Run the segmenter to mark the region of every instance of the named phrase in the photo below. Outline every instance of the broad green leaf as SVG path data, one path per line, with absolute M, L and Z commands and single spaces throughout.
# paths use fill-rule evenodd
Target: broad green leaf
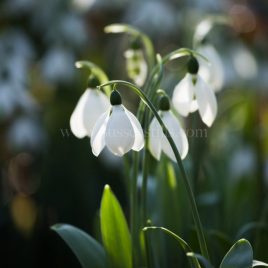
M 92 268 L 90 267 L 99 268 L 106 268 L 106 259 L 105 252 L 102 246 L 93 238 L 89 235 L 83 231 L 73 226 L 66 224 L 57 224 L 53 226 L 52 225 L 51 229 L 57 232 L 60 236 L 66 243 L 71 249 L 78 259 L 80 263 L 83 268 Z
M 253 259 L 253 263 L 252 267 L 263 266 L 264 267 L 268 267 L 268 264 L 260 261 L 254 260 Z
M 250 243 L 245 239 L 241 239 L 235 243 L 227 253 L 223 259 L 220 268 L 251 268 L 253 263 L 253 251 Z
M 113 268 L 132 268 L 132 253 L 130 236 L 126 220 L 124 216 L 123 212 L 119 203 L 108 185 L 106 185 L 103 194 L 101 204 L 100 216 L 101 224 L 101 231 L 103 243 L 109 258 L 110 263 Z

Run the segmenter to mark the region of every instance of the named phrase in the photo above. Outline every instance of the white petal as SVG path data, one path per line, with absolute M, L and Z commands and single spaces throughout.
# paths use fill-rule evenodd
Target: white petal
M 81 138 L 85 137 L 86 135 L 90 136 L 95 123 L 99 116 L 109 109 L 110 104 L 108 99 L 106 95 L 100 91 L 95 89 L 87 89 L 84 93 L 80 98 L 76 107 L 70 118 L 70 126 L 72 131 L 76 137 Z
M 193 98 L 193 88 L 192 77 L 190 74 L 186 74 L 186 75 L 176 86 L 173 93 L 172 100 L 174 107 L 181 115 L 186 116 L 188 115 L 191 110 L 191 105 Z
M 99 90 L 93 89 L 89 89 L 89 92 L 87 102 L 84 109 L 83 119 L 83 123 L 89 137 L 90 137 L 94 126 L 98 118 L 105 112 L 110 108 L 110 103 L 107 96 L 102 92 Z
M 191 102 L 190 111 L 192 113 L 198 110 L 198 104 L 196 99 L 195 99 Z
M 154 117 L 149 127 L 149 149 L 152 155 L 158 160 L 160 160 L 161 152 L 161 141 L 163 138 L 164 133 L 163 135 L 162 129 L 156 118 Z
M 116 155 L 121 156 L 128 152 L 133 147 L 135 139 L 135 134 L 129 118 L 126 113 L 123 105 L 116 105 L 112 107 L 112 112 L 108 121 L 105 136 L 105 142 L 110 151 Z
M 87 134 L 87 132 L 84 126 L 83 119 L 84 108 L 88 99 L 89 91 L 90 93 L 89 89 L 87 89 L 80 98 L 71 116 L 70 121 L 70 126 L 71 130 L 76 137 L 81 138 L 85 137 Z
M 91 139 L 90 141 L 92 149 L 93 154 L 96 156 L 98 156 L 103 149 L 105 145 L 105 134 L 109 117 L 110 110 L 108 110 L 108 111 L 102 114 L 96 122 L 92 131 Z
M 186 135 L 179 122 L 172 112 L 168 111 L 169 112 L 162 112 L 163 120 L 163 121 L 167 128 L 172 138 L 173 139 L 182 159 L 185 158 L 188 152 L 188 141 Z M 176 161 L 175 155 L 166 137 L 165 136 L 163 140 L 162 138 L 162 148 L 164 152 L 168 157 L 174 161 Z
M 132 149 L 136 151 L 140 151 L 144 146 L 144 136 L 142 128 L 139 121 L 137 119 L 132 113 L 125 108 L 125 111 L 130 120 L 132 126 L 135 134 L 135 139 L 134 144 L 132 148 Z
M 210 127 L 214 121 L 217 114 L 217 103 L 216 99 L 215 94 L 208 84 L 205 82 L 203 80 L 200 76 L 197 76 L 197 81 L 195 85 L 195 93 L 198 105 L 199 112 L 202 120 L 208 127 Z
M 201 58 L 200 57 L 199 64 L 200 62 L 199 74 L 206 82 L 210 84 L 213 90 L 217 92 L 218 91 L 222 89 L 224 82 L 224 69 L 222 61 L 218 53 L 213 46 L 209 45 L 204 45 L 200 47 L 199 47 L 197 51 L 201 54 L 205 56 L 209 61 L 210 62 L 207 62 Z

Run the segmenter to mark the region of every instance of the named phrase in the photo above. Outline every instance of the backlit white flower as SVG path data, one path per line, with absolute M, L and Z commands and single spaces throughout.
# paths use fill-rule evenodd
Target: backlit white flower
M 186 116 L 191 112 L 198 110 L 202 120 L 209 128 L 214 121 L 217 114 L 217 103 L 214 91 L 210 87 L 197 72 L 198 72 L 198 65 L 196 71 L 187 73 L 185 76 L 176 86 L 173 93 L 172 101 L 175 108 L 181 115 Z
M 81 138 L 87 136 L 91 136 L 94 125 L 99 117 L 108 110 L 110 106 L 109 101 L 106 95 L 99 90 L 91 88 L 87 88 L 86 90 L 80 98 L 71 116 L 70 121 L 70 126 L 73 133 L 76 137 Z
M 224 68 L 223 63 L 218 53 L 214 47 L 210 45 L 206 44 L 201 46 L 197 49 L 198 52 L 206 57 L 206 58 L 210 61 L 208 62 L 201 58 L 199 60 L 199 69 L 198 73 L 212 88 L 216 92 L 221 90 L 223 86 L 224 82 Z
M 130 78 L 134 81 L 136 85 L 140 86 L 144 86 L 143 85 L 146 79 L 148 70 L 147 63 L 146 63 L 142 49 L 130 49 L 125 52 L 126 64 L 127 71 L 129 78 Z
M 169 104 L 167 109 L 159 110 L 159 114 L 168 130 L 171 136 L 174 141 L 182 159 L 186 157 L 189 147 L 187 137 L 184 130 L 181 126 L 179 121 L 172 112 L 169 108 Z M 149 129 L 149 149 L 152 155 L 158 160 L 160 160 L 162 150 L 171 160 L 176 161 L 176 159 L 172 149 L 165 135 L 164 134 L 160 125 L 156 118 L 154 118 L 150 124 Z
M 144 138 L 143 131 L 139 122 L 136 117 L 121 104 L 121 97 L 117 91 L 113 91 L 111 95 L 111 101 L 112 107 L 99 118 L 96 123 L 93 129 L 91 137 L 91 143 L 92 151 L 95 156 L 99 155 L 105 146 L 114 154 L 118 156 L 122 156 L 126 153 L 131 150 L 139 151 L 143 148 L 144 144 Z

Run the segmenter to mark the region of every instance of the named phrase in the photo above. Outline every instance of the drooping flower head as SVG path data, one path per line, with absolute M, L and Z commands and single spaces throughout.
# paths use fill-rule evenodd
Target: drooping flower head
M 211 88 L 203 79 L 199 74 L 199 64 L 196 58 L 192 56 L 188 63 L 188 72 L 185 76 L 176 86 L 173 93 L 172 101 L 175 108 L 182 116 L 188 116 L 189 113 L 194 112 L 198 110 L 202 120 L 209 128 L 214 121 L 217 113 L 217 103 L 214 91 Z
M 135 84 L 139 86 L 143 86 L 147 76 L 148 70 L 147 64 L 145 59 L 141 44 L 139 39 L 132 41 L 131 48 L 127 50 L 124 54 L 124 55 L 126 59 L 126 67 L 129 78 L 133 80 Z
M 90 77 L 88 83 L 88 87 L 79 100 L 71 116 L 70 121 L 70 126 L 73 133 L 77 138 L 82 138 L 86 136 L 90 137 L 91 136 L 94 125 L 99 117 L 105 112 L 109 109 L 110 105 L 108 97 L 106 95 L 96 88 L 100 83 L 95 77 Z
M 92 151 L 95 156 L 99 155 L 105 146 L 114 154 L 118 156 L 122 156 L 126 153 L 131 150 L 139 151 L 143 148 L 144 144 L 144 137 L 142 128 L 139 122 L 135 116 L 122 105 L 122 100 L 120 95 L 118 91 L 114 90 L 113 91 L 110 98 L 111 108 L 106 112 L 100 116 L 95 125 L 92 132 L 91 139 L 91 143 Z
M 170 102 L 167 96 L 162 96 L 159 103 L 159 114 L 167 128 L 172 138 L 173 139 L 182 159 L 184 159 L 188 152 L 188 146 L 189 148 L 187 137 L 184 130 L 181 126 L 179 121 L 170 109 Z M 165 135 L 164 134 L 160 125 L 156 118 L 154 118 L 150 124 L 149 129 L 149 149 L 152 155 L 158 160 L 160 160 L 162 150 L 171 160 L 176 161 L 176 159 L 171 147 Z

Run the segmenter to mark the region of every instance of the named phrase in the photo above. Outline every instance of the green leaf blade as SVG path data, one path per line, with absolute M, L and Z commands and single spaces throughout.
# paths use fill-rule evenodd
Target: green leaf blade
M 249 242 L 245 239 L 240 239 L 234 244 L 224 257 L 220 266 L 220 268 L 251 268 L 253 263 L 253 251 L 251 246 Z
M 101 218 L 101 231 L 103 243 L 109 258 L 111 266 L 115 268 L 132 268 L 132 253 L 130 236 L 129 231 L 126 220 L 120 205 L 118 201 L 112 192 L 109 186 L 106 185 L 102 196 L 100 216 Z
M 56 224 L 50 228 L 55 231 L 65 242 L 71 249 L 78 259 L 80 263 L 83 268 L 88 268 L 92 267 L 97 268 L 106 268 L 106 257 L 105 252 L 102 246 L 93 238 L 89 235 L 83 231 L 73 226 L 66 224 Z

